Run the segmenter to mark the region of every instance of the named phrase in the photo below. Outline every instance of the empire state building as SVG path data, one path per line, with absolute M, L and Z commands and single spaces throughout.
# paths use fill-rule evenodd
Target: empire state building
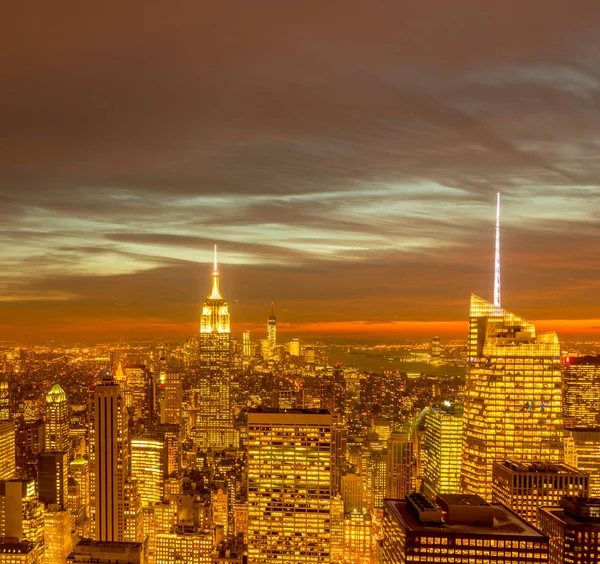
M 196 401 L 195 442 L 198 447 L 226 448 L 233 443 L 233 418 L 230 394 L 231 382 L 230 365 L 230 317 L 227 303 L 221 295 L 219 286 L 220 280 L 217 265 L 217 250 L 215 244 L 211 292 L 203 305 L 200 323 L 199 348 L 200 367 L 196 393 Z

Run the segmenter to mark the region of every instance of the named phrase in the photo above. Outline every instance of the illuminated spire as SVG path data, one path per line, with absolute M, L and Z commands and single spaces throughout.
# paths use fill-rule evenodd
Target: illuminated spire
M 114 376 L 115 380 L 119 381 L 123 381 L 126 380 L 126 376 L 123 369 L 121 362 L 119 362 L 117 369 Z
M 497 192 L 497 199 L 496 221 L 495 244 L 495 259 L 494 282 L 494 307 L 501 307 L 500 278 L 500 192 Z
M 223 299 L 220 293 L 219 282 L 219 277 L 217 261 L 217 246 L 215 243 L 214 248 L 214 267 L 212 275 L 212 286 L 211 293 L 209 297 L 211 299 Z

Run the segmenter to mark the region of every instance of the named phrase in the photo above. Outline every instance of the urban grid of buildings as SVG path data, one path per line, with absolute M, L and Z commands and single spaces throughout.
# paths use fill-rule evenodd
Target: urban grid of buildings
M 246 330 L 239 339 L 232 338 L 229 307 L 221 293 L 216 246 L 210 291 L 201 309 L 199 334 L 183 342 L 62 347 L 19 347 L 9 344 L 0 348 L 0 564 L 132 563 L 149 564 L 260 564 L 285 563 L 390 564 L 414 562 L 479 563 L 595 563 L 600 561 L 600 356 L 592 350 L 565 352 L 555 333 L 538 333 L 533 323 L 503 308 L 500 302 L 500 219 L 498 198 L 493 302 L 471 295 L 467 343 L 444 343 L 436 336 L 429 347 L 418 343 L 402 346 L 404 358 L 427 363 L 433 370 L 414 373 L 385 369 L 374 371 L 329 361 L 329 347 L 321 343 L 279 342 L 273 304 L 266 325 L 266 337 L 257 343 Z M 402 361 L 399 350 L 381 345 L 361 348 L 367 354 Z M 446 366 L 466 367 L 465 377 L 443 373 Z

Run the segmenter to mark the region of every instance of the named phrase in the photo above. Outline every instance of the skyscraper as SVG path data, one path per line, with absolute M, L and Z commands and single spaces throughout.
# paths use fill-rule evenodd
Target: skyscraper
M 281 411 L 250 411 L 248 417 L 248 561 L 257 564 L 273 562 L 314 563 L 330 561 L 331 492 L 331 415 L 325 411 L 297 410 Z
M 163 441 L 157 438 L 149 437 L 134 437 L 131 441 L 131 476 L 133 480 L 137 481 L 140 498 L 142 506 L 146 506 L 161 501 L 163 497 L 163 487 L 165 476 L 166 459 L 165 458 L 165 445 Z
M 424 493 L 434 499 L 439 493 L 456 494 L 460 492 L 461 451 L 463 434 L 463 410 L 460 404 L 452 405 L 448 404 L 430 409 L 426 413 L 424 423 L 424 430 L 425 434 L 424 443 L 426 465 L 424 470 L 423 485 Z
M 44 448 L 47 451 L 63 452 L 68 451 L 70 446 L 69 441 L 69 410 L 65 392 L 59 384 L 55 384 L 51 389 L 46 396 L 46 422 Z
M 243 332 L 242 337 L 242 342 L 243 356 L 246 358 L 251 358 L 252 356 L 252 347 L 250 337 L 250 331 L 248 330 Z
M 269 351 L 271 358 L 274 355 L 276 346 L 276 319 L 273 308 L 273 302 L 271 305 L 271 313 L 268 319 L 267 328 L 267 338 L 269 347 Z
M 178 372 L 168 371 L 165 376 L 164 389 L 164 395 L 163 406 L 161 406 L 161 423 L 181 425 L 182 403 L 182 375 Z
M 528 461 L 541 459 L 559 461 L 563 460 L 562 435 L 562 382 L 560 360 L 560 345 L 556 333 L 552 332 L 537 335 L 534 324 L 500 307 L 500 282 L 499 223 L 500 200 L 499 195 L 496 217 L 496 234 L 494 280 L 494 304 L 476 295 L 471 295 L 469 329 L 467 349 L 467 364 L 461 478 L 462 491 L 491 499 L 493 461 L 506 458 Z
M 589 428 L 600 427 L 600 356 L 586 356 L 578 357 L 568 356 L 563 358 L 563 388 L 564 410 L 564 425 L 568 428 Z
M 493 472 L 493 487 L 492 498 L 494 503 L 500 503 L 507 507 L 531 524 L 536 525 L 538 507 L 543 506 L 557 506 L 563 496 L 573 495 L 587 498 L 589 494 L 589 477 L 586 473 L 566 464 L 546 462 L 522 463 L 512 460 L 494 461 Z
M 116 381 L 107 378 L 95 387 L 90 403 L 90 482 L 91 516 L 94 538 L 99 541 L 112 541 L 123 542 L 125 533 L 124 494 L 125 485 L 129 472 L 129 453 L 127 415 L 124 398 L 119 385 Z
M 231 407 L 230 388 L 230 317 L 227 303 L 221 295 L 219 284 L 220 280 L 217 265 L 217 252 L 215 244 L 211 292 L 203 305 L 200 325 L 199 346 L 200 367 L 198 380 L 194 386 L 196 411 L 195 424 L 195 441 L 197 446 L 204 447 L 224 448 L 233 443 L 233 415 Z
M 0 380 L 0 421 L 8 421 L 10 418 L 10 387 L 8 381 L 4 380 Z
M 464 492 L 478 494 L 487 499 L 491 499 L 493 462 L 498 459 L 511 458 L 523 461 L 544 460 L 562 461 L 563 457 L 562 440 L 562 391 L 559 342 L 556 333 L 537 334 L 533 324 L 518 316 L 496 306 L 473 294 L 471 299 L 464 421 L 464 431 L 461 482 Z
M 16 453 L 15 436 L 15 424 L 11 421 L 0 421 L 0 480 L 9 480 L 13 478 L 16 470 L 16 462 L 15 457 Z
M 410 439 L 407 433 L 392 433 L 387 442 L 386 487 L 385 497 L 400 499 L 414 490 L 414 479 L 413 472 L 414 468 L 413 443 Z
M 68 505 L 68 452 L 46 451 L 39 455 L 38 462 L 38 481 L 39 499 L 47 506 L 53 506 L 53 509 L 65 510 Z

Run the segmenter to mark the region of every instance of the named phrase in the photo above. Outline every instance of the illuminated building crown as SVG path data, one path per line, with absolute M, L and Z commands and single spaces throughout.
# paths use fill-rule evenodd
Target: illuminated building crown
M 66 393 L 59 384 L 55 384 L 51 389 L 46 396 L 46 403 L 57 403 L 66 401 Z
M 214 252 L 214 259 L 211 292 L 204 303 L 201 316 L 200 333 L 230 333 L 230 318 L 227 305 L 220 292 L 218 267 L 217 262 L 217 247 L 215 243 Z

